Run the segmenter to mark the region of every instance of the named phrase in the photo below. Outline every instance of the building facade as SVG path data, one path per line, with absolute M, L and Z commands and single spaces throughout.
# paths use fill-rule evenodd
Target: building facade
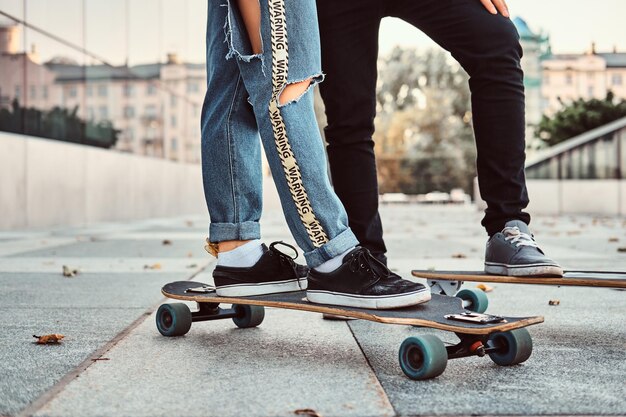
M 554 54 L 542 62 L 543 83 L 542 92 L 544 103 L 544 113 L 552 114 L 560 109 L 562 105 L 581 98 L 586 100 L 594 98 L 599 99 L 604 99 L 608 91 L 612 91 L 617 98 L 626 99 L 626 54 L 615 51 L 608 53 L 602 53 L 596 52 L 594 44 L 587 53 L 579 54 Z

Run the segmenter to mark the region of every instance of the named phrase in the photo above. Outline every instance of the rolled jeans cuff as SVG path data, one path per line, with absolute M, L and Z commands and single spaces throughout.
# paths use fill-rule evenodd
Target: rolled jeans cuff
M 240 223 L 211 223 L 209 227 L 209 241 L 213 243 L 235 240 L 247 240 L 260 239 L 261 234 L 260 229 L 260 223 L 253 221 L 248 221 Z
M 349 249 L 358 245 L 359 243 L 352 230 L 348 228 L 322 246 L 304 254 L 307 264 L 310 268 L 314 268 L 331 259 L 343 253 Z

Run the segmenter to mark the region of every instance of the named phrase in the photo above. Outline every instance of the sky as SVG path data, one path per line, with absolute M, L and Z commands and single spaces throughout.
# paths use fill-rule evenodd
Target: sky
M 73 43 L 85 46 L 87 50 L 115 65 L 123 64 L 128 56 L 129 64 L 152 62 L 165 58 L 166 52 L 175 51 L 187 62 L 204 62 L 204 41 L 206 10 L 206 0 L 0 0 L 0 10 L 23 19 L 25 11 L 27 21 Z M 581 53 L 589 49 L 591 42 L 596 42 L 598 51 L 609 51 L 616 47 L 620 51 L 626 52 L 626 0 L 606 0 L 584 1 L 562 0 L 507 0 L 512 15 L 524 18 L 533 30 L 550 33 L 553 53 Z M 380 39 L 380 53 L 387 53 L 396 45 L 421 48 L 436 47 L 429 38 L 413 27 L 397 19 L 385 18 L 381 26 Z M 56 55 L 72 56 L 81 62 L 80 54 L 38 34 L 27 31 L 25 47 L 36 43 L 43 62 Z M 82 15 L 85 19 L 82 25 Z

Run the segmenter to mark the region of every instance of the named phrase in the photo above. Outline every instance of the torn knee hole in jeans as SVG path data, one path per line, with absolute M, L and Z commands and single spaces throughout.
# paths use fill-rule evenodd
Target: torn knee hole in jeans
M 262 49 L 257 53 L 253 50 L 252 43 L 246 29 L 246 24 L 237 4 L 239 0 L 229 0 L 221 6 L 229 8 L 224 26 L 225 42 L 228 46 L 228 52 L 225 59 L 235 58 L 246 62 L 250 62 L 254 59 L 259 59 L 263 64 L 263 53 Z M 259 28 L 258 38 L 258 42 L 262 45 L 262 41 L 260 29 Z
M 324 80 L 324 73 L 318 73 L 318 74 L 305 78 L 301 80 L 291 81 L 284 85 L 278 96 L 278 107 L 282 107 L 297 102 L 309 92 L 313 88 Z

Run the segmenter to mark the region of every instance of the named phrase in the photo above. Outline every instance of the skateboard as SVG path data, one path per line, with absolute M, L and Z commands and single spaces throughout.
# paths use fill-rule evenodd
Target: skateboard
M 219 297 L 212 286 L 196 282 L 180 281 L 167 284 L 162 289 L 162 294 L 169 298 L 196 302 L 199 310 L 192 312 L 185 303 L 170 303 L 161 305 L 156 314 L 156 325 L 159 332 L 168 337 L 185 335 L 190 329 L 193 322 L 232 318 L 235 325 L 241 328 L 257 327 L 264 319 L 264 308 L 269 307 L 331 314 L 389 324 L 409 325 L 437 329 L 456 333 L 460 341 L 455 345 L 447 346 L 435 335 L 412 336 L 403 341 L 399 349 L 399 362 L 402 370 L 410 379 L 419 380 L 433 378 L 444 372 L 448 360 L 472 356 L 488 356 L 499 366 L 509 366 L 525 362 L 532 354 L 532 338 L 525 327 L 543 322 L 543 316 L 523 317 L 504 317 L 474 313 L 465 309 L 460 298 L 434 294 L 429 302 L 415 306 L 391 310 L 379 310 L 316 304 L 309 303 L 306 299 L 306 292 L 302 291 L 245 297 Z M 231 304 L 222 308 L 221 304 Z
M 475 282 L 506 283 L 563 286 L 600 287 L 626 289 L 626 272 L 588 271 L 565 271 L 563 278 L 545 277 L 520 277 L 493 275 L 489 275 L 482 271 L 450 271 L 412 270 L 412 276 L 426 279 L 433 293 L 458 296 L 470 304 L 473 311 L 484 313 L 488 305 L 487 296 L 481 291 L 466 289 L 460 290 L 464 281 Z

